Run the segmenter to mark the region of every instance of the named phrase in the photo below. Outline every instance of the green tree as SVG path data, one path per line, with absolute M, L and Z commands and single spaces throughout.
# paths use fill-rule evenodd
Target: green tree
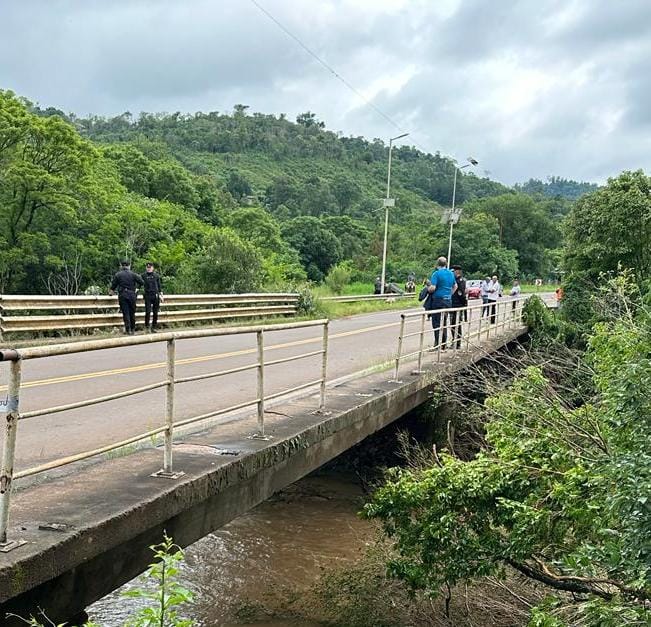
M 331 185 L 331 191 L 337 202 L 341 213 L 345 213 L 361 196 L 361 190 L 355 181 L 346 176 L 342 176 L 335 179 Z
M 115 164 L 118 170 L 122 184 L 130 191 L 146 196 L 150 196 L 150 182 L 154 175 L 154 169 L 151 162 L 139 149 L 132 145 L 125 144 L 107 146 L 103 150 L 103 154 Z
M 59 267 L 66 258 L 78 257 L 83 243 L 83 236 L 99 218 L 99 214 L 121 191 L 114 172 L 103 163 L 98 152 L 89 141 L 82 139 L 72 126 L 57 116 L 40 117 L 27 112 L 24 104 L 9 92 L 0 92 L 0 231 L 4 246 L 0 253 L 0 291 L 14 291 L 26 288 L 31 291 L 44 290 L 44 279 L 50 271 Z
M 651 179 L 641 171 L 625 172 L 618 177 L 609 179 L 607 185 L 595 192 L 582 196 L 572 208 L 565 225 L 566 243 L 562 265 L 565 272 L 563 279 L 565 291 L 562 315 L 577 324 L 584 334 L 599 317 L 593 305 L 592 297 L 607 276 L 626 269 L 633 270 L 631 282 L 646 291 L 650 287 L 648 282 L 651 275 Z
M 282 228 L 283 237 L 299 254 L 301 262 L 307 273 L 308 278 L 315 281 L 321 281 L 330 268 L 342 259 L 341 246 L 336 236 L 316 218 L 311 216 L 301 216 L 288 221 Z
M 262 257 L 262 276 L 265 286 L 281 285 L 289 281 L 302 281 L 306 280 L 306 274 L 301 265 L 298 253 L 283 240 L 279 225 L 272 215 L 264 209 L 259 207 L 247 207 L 237 209 L 229 214 L 227 224 L 245 240 L 251 243 L 259 250 Z
M 177 282 L 179 290 L 191 293 L 230 293 L 253 292 L 261 287 L 263 281 L 261 255 L 258 249 L 252 244 L 241 239 L 236 232 L 228 228 L 221 228 L 212 230 L 201 250 L 188 257 L 182 264 Z
M 332 267 L 325 279 L 325 281 L 329 288 L 336 294 L 341 294 L 346 286 L 350 283 L 352 275 L 352 271 L 350 262 L 342 262 Z
M 238 201 L 252 193 L 252 189 L 248 180 L 241 174 L 233 170 L 229 175 L 226 187 L 230 194 Z
M 580 274 L 584 279 L 596 282 L 602 272 L 614 272 L 620 267 L 632 269 L 639 280 L 651 277 L 651 178 L 639 170 L 635 172 L 624 172 L 618 177 L 609 179 L 607 186 L 579 199 L 570 213 L 565 230 L 567 241 L 565 260 L 565 269 L 570 273 Z
M 461 265 L 468 276 L 482 277 L 497 274 L 501 281 L 508 281 L 518 276 L 518 253 L 501 245 L 499 241 L 499 225 L 496 217 L 483 213 L 477 213 L 461 220 L 454 230 L 452 253 L 453 263 Z
M 529 276 L 547 275 L 551 269 L 547 250 L 558 248 L 561 241 L 561 233 L 557 223 L 552 219 L 547 201 L 539 201 L 527 195 L 521 194 L 504 194 L 467 203 L 467 209 L 474 213 L 480 212 L 494 216 L 498 222 L 499 245 L 517 251 L 520 271 Z
M 509 388 L 489 398 L 484 405 L 487 447 L 468 462 L 447 454 L 437 457 L 434 466 L 421 470 L 395 470 L 365 510 L 367 515 L 381 520 L 399 555 L 390 564 L 391 572 L 414 587 L 438 593 L 441 587 L 502 574 L 507 566 L 558 593 L 571 592 L 577 597 L 559 596 L 555 605 L 536 610 L 536 620 L 555 620 L 550 614 L 574 615 L 580 625 L 646 625 L 651 585 L 648 496 L 651 492 L 651 457 L 647 445 L 651 431 L 651 398 L 646 392 L 651 375 L 651 316 L 643 311 L 638 320 L 628 315 L 597 327 L 591 340 L 588 356 L 593 394 L 585 403 L 569 402 L 584 395 L 568 388 L 567 375 L 556 382 L 536 367 L 527 368 Z M 567 624 L 560 622 L 532 622 L 533 625 Z
M 153 163 L 153 172 L 150 179 L 150 196 L 161 200 L 165 200 L 182 205 L 188 209 L 196 210 L 199 204 L 201 199 L 195 186 L 192 176 L 181 165 L 171 161 L 159 161 Z

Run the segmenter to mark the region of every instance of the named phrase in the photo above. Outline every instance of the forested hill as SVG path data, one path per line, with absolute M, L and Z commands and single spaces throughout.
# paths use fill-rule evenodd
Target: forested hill
M 252 113 L 239 104 L 231 114 L 141 114 L 136 120 L 128 113 L 112 118 L 67 116 L 55 109 L 40 109 L 8 92 L 0 93 L 0 292 L 78 292 L 93 286 L 104 288 L 120 257 L 129 257 L 139 267 L 149 258 L 158 263 L 171 291 L 230 291 L 275 288 L 306 280 L 321 281 L 335 265 L 343 265 L 351 279 L 370 280 L 380 272 L 383 216 L 380 199 L 385 195 L 388 148 L 382 141 L 342 136 L 326 129 L 313 113 L 304 113 L 294 123 L 281 116 Z M 564 199 L 523 194 L 466 171 L 458 179 L 457 202 L 464 206 L 464 217 L 456 229 L 452 256 L 471 274 L 498 272 L 507 279 L 516 275 L 547 276 L 556 264 L 560 237 L 559 222 L 570 206 Z M 429 271 L 436 256 L 447 250 L 446 227 L 440 223 L 441 207 L 450 204 L 455 164 L 451 159 L 405 146 L 394 148 L 391 195 L 397 199 L 391 214 L 388 273 L 401 282 L 409 271 L 423 274 Z
M 596 191 L 599 185 L 588 182 L 579 182 L 556 176 L 549 176 L 545 182 L 533 178 L 522 184 L 516 184 L 515 189 L 519 192 L 535 195 L 539 194 L 547 197 L 556 198 L 562 198 L 570 200 L 576 200 L 585 194 Z

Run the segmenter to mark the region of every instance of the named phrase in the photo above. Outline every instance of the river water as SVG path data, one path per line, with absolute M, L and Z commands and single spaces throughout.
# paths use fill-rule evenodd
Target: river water
M 301 590 L 315 581 L 323 568 L 340 565 L 357 558 L 374 536 L 372 525 L 356 516 L 364 500 L 360 486 L 351 480 L 333 476 L 311 476 L 298 482 L 244 515 L 186 549 L 186 560 L 181 572 L 181 581 L 196 594 L 193 607 L 185 613 L 204 627 L 253 625 L 260 627 L 291 625 L 295 627 L 316 627 L 318 623 L 275 620 L 251 623 L 238 622 L 234 610 L 244 602 L 269 603 L 269 592 L 278 587 Z M 104 627 L 119 627 L 139 606 L 140 600 L 124 597 L 123 592 L 138 584 L 134 581 L 96 603 L 87 610 L 91 618 Z

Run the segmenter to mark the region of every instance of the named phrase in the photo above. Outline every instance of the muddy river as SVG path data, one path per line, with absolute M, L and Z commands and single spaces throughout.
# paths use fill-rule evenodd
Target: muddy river
M 370 523 L 359 519 L 357 514 L 364 500 L 361 488 L 354 481 L 330 476 L 317 476 L 303 479 L 246 514 L 186 549 L 186 559 L 181 572 L 182 583 L 195 593 L 195 601 L 186 615 L 195 619 L 200 626 L 232 626 L 255 625 L 259 627 L 290 625 L 297 627 L 315 627 L 318 623 L 287 621 L 270 619 L 249 624 L 238 616 L 238 610 L 248 603 L 267 604 L 274 588 L 302 589 L 314 582 L 324 567 L 332 567 L 356 559 L 374 536 Z M 104 627 L 121 627 L 142 600 L 124 597 L 123 592 L 139 583 L 135 580 L 88 608 L 90 618 Z

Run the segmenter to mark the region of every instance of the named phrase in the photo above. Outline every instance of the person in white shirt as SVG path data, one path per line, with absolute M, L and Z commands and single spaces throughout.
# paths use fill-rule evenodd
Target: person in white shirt
M 497 301 L 502 290 L 502 288 L 498 280 L 497 275 L 493 275 L 492 280 L 488 283 L 487 290 L 488 302 L 490 306 L 490 321 L 492 325 L 496 322 L 497 308 Z
M 521 288 L 518 280 L 516 278 L 513 282 L 513 285 L 510 292 L 510 295 L 513 299 L 512 306 L 512 310 L 515 310 L 517 303 L 516 299 L 520 296 L 521 292 Z
M 482 319 L 486 315 L 488 315 L 488 286 L 490 282 L 490 277 L 486 277 L 480 284 L 480 295 L 484 306 L 482 309 Z

